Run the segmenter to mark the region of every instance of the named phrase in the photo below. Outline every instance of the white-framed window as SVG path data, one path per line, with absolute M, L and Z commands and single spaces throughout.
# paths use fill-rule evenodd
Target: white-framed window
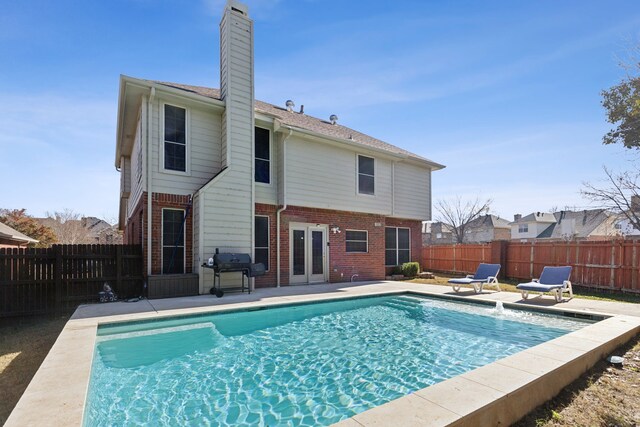
M 346 244 L 346 253 L 368 253 L 368 231 L 364 230 L 346 230 L 345 234 Z
M 267 272 L 269 269 L 269 217 L 256 215 L 254 219 L 255 249 L 254 263 L 263 263 Z
M 185 269 L 186 254 L 185 247 L 184 231 L 185 221 L 184 219 L 185 211 L 181 209 L 176 209 L 162 208 L 162 274 L 183 274 Z
M 358 194 L 375 195 L 375 160 L 374 158 L 362 155 L 357 155 L 357 167 L 358 189 Z
M 164 104 L 163 111 L 163 146 L 162 167 L 165 171 L 180 172 L 188 172 L 187 122 L 187 109 L 169 104 Z
M 270 131 L 264 128 L 254 127 L 254 143 L 255 145 L 254 150 L 255 174 L 254 179 L 256 183 L 271 184 L 271 156 Z
M 385 266 L 395 266 L 411 261 L 410 244 L 410 229 L 401 227 L 385 227 Z
M 527 233 L 528 231 L 528 224 L 519 224 L 518 228 L 518 232 L 521 233 Z

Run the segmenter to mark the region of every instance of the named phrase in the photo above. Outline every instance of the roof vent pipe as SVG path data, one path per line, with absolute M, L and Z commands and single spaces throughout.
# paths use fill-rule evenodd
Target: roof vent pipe
M 338 116 L 334 114 L 332 114 L 329 119 L 331 123 L 331 124 L 335 125 L 336 124 L 338 120 Z
M 301 104 L 300 109 L 299 113 L 301 114 L 304 114 L 304 105 L 302 105 Z
M 292 111 L 295 106 L 294 102 L 291 100 L 287 100 L 285 104 L 286 106 L 287 111 Z

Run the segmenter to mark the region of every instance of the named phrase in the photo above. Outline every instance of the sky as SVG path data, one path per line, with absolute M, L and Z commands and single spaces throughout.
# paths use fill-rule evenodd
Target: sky
M 307 114 L 325 119 L 335 113 L 342 124 L 447 166 L 432 174 L 432 200 L 492 198 L 492 212 L 510 220 L 513 215 L 569 207 L 584 209 L 590 205 L 580 194 L 583 182 L 599 183 L 604 176 L 601 166 L 623 171 L 639 160 L 638 153 L 613 145 L 603 146 L 602 137 L 610 127 L 601 104 L 601 91 L 618 83 L 626 74 L 617 64 L 627 59 L 629 48 L 640 43 L 640 4 L 636 1 L 420 1 L 248 0 L 249 13 L 254 22 L 256 99 L 283 106 L 287 98 L 304 107 Z M 114 166 L 116 117 L 119 75 L 219 88 L 219 22 L 225 0 L 113 0 L 107 1 L 51 0 L 0 0 L 0 201 L 0 208 L 24 208 L 33 216 L 69 209 L 83 215 L 117 221 L 120 177 Z

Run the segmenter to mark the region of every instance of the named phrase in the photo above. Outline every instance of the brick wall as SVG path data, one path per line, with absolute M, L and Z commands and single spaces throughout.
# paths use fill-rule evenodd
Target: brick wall
M 354 274 L 358 275 L 356 280 L 382 280 L 385 276 L 384 260 L 385 256 L 385 226 L 408 227 L 411 231 L 411 259 L 420 262 L 421 258 L 421 221 L 385 218 L 381 215 L 342 211 L 289 206 L 281 215 L 281 231 L 280 235 L 281 253 L 281 285 L 288 285 L 290 269 L 289 248 L 289 224 L 294 223 L 308 223 L 339 227 L 341 233 L 328 232 L 329 282 L 349 282 Z M 270 233 L 270 271 L 264 276 L 255 279 L 256 287 L 266 287 L 275 286 L 277 280 L 276 271 L 276 216 L 277 206 L 271 205 L 256 204 L 256 215 L 269 215 Z M 368 234 L 368 253 L 346 253 L 346 230 L 366 230 Z
M 386 226 L 391 227 L 404 227 L 410 229 L 410 252 L 412 262 L 418 262 L 422 268 L 422 222 L 418 220 L 408 220 L 392 218 L 386 218 Z M 392 268 L 387 268 L 387 272 L 388 274 Z
M 189 201 L 189 196 L 176 195 L 161 193 L 153 193 L 152 202 L 152 274 L 162 274 L 162 208 L 182 209 L 186 212 Z M 143 248 L 144 272 L 146 276 L 147 268 L 147 240 L 146 236 L 147 230 L 147 194 L 145 191 L 142 195 L 132 215 L 128 220 L 124 232 L 124 240 L 125 244 L 142 244 Z M 189 210 L 185 230 L 185 250 L 186 256 L 185 273 L 192 273 L 192 236 L 193 232 L 192 227 L 192 210 Z

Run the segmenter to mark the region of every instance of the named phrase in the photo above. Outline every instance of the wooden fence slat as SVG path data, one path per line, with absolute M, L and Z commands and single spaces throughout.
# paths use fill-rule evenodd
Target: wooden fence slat
M 143 263 L 141 247 L 133 245 L 55 245 L 50 248 L 0 248 L 0 317 L 49 313 L 56 313 L 74 309 L 78 304 L 96 302 L 98 294 L 106 280 L 110 283 L 120 297 L 140 296 L 143 277 L 142 267 Z
M 571 279 L 574 284 L 584 287 L 640 293 L 640 260 L 638 260 L 638 243 L 634 240 L 628 241 L 614 240 L 612 241 L 595 241 L 547 242 L 543 241 L 531 242 L 505 242 L 506 252 L 501 270 L 505 277 L 517 280 L 529 280 L 540 276 L 543 266 L 569 265 L 573 267 Z M 491 258 L 485 256 L 490 245 L 469 244 L 457 245 L 432 245 L 423 247 L 423 261 L 425 270 L 458 274 L 467 274 L 475 272 L 478 264 L 482 262 L 492 262 Z

